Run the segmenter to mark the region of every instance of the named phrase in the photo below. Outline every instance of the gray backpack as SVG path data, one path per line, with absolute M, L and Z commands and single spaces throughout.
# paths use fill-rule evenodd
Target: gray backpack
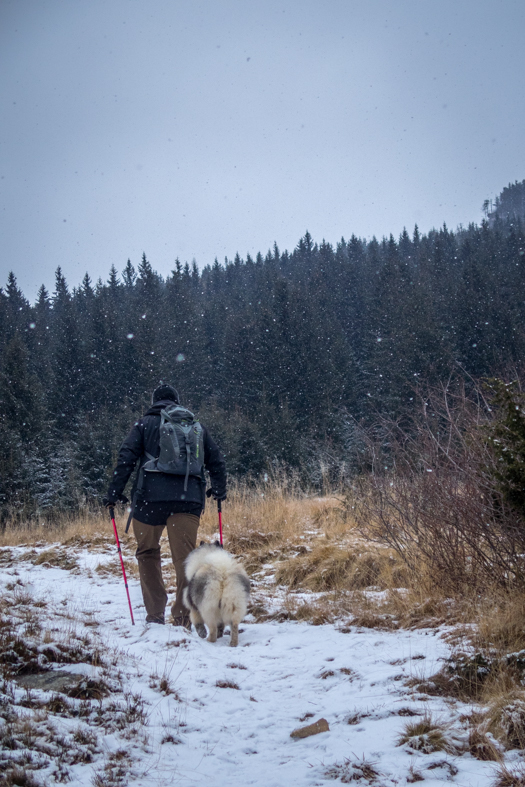
M 204 442 L 203 429 L 200 423 L 190 411 L 178 405 L 174 404 L 161 411 L 160 438 L 160 452 L 157 459 L 146 452 L 147 461 L 140 467 L 135 494 L 134 494 L 126 527 L 128 533 L 137 500 L 142 499 L 145 482 L 145 475 L 160 473 L 170 475 L 185 476 L 184 491 L 187 492 L 189 476 L 199 476 L 204 483 Z
M 187 491 L 189 475 L 202 477 L 204 461 L 204 452 L 203 429 L 200 423 L 190 411 L 178 405 L 172 405 L 161 411 L 160 438 L 160 455 L 156 458 L 151 458 L 144 464 L 142 469 L 145 473 L 152 472 L 158 472 L 181 476 L 185 476 L 184 491 Z

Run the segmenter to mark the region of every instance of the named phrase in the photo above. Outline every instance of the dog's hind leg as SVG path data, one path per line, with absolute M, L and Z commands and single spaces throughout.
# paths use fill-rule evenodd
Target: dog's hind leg
M 195 627 L 198 634 L 200 638 L 205 638 L 207 634 L 205 625 L 202 617 L 197 609 L 190 609 L 190 618 L 192 623 Z
M 204 623 L 197 623 L 195 627 L 198 634 L 200 638 L 206 638 L 207 632 Z
M 230 646 L 235 648 L 238 644 L 238 623 L 234 622 L 232 622 L 230 626 L 231 637 L 230 638 Z
M 217 627 L 217 638 L 222 638 L 224 633 L 224 623 L 220 623 Z
M 209 631 L 209 633 L 207 639 L 208 642 L 216 642 L 217 638 L 217 625 L 214 621 L 214 623 L 208 625 Z

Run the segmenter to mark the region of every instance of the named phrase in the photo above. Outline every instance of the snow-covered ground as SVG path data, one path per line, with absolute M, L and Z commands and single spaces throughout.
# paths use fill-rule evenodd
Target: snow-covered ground
M 256 623 L 249 618 L 241 626 L 239 648 L 230 648 L 228 635 L 213 645 L 176 626 L 146 625 L 138 581 L 128 580 L 136 623 L 132 627 L 122 578 L 96 570 L 98 565 L 117 561 L 116 553 L 75 550 L 77 566 L 73 571 L 34 563 L 25 559 L 28 548 L 11 548 L 1 579 L 3 596 L 28 603 L 29 596 L 42 602 L 38 614 L 46 642 L 85 635 L 100 648 L 102 666 L 82 663 L 54 666 L 105 682 L 110 692 L 100 699 L 68 699 L 70 711 L 54 713 L 48 699 L 55 694 L 17 684 L 13 697 L 18 707 L 29 695 L 33 703 L 48 702 L 47 716 L 42 713 L 35 729 L 53 726 L 56 745 L 72 748 L 79 742 L 91 753 L 84 758 L 65 757 L 58 772 L 50 755 L 40 754 L 42 766 L 32 774 L 37 783 L 53 785 L 59 776 L 75 785 L 106 785 L 135 784 L 144 787 L 171 785 L 258 785 L 272 787 L 325 785 L 335 782 L 402 786 L 422 779 L 427 786 L 453 782 L 464 787 L 488 787 L 494 780 L 495 764 L 476 760 L 462 747 L 468 736 L 461 717 L 472 709 L 465 705 L 419 693 L 407 685 L 408 678 L 430 676 L 438 670 L 450 651 L 439 630 L 381 631 L 288 621 Z M 407 725 L 427 715 L 449 724 L 450 750 L 425 753 L 397 740 Z M 326 718 L 330 731 L 298 740 L 290 738 L 292 730 Z M 20 747 L 2 753 L 3 763 L 20 756 Z M 19 707 L 17 713 L 34 714 L 34 709 Z M 112 725 L 111 713 L 125 721 Z

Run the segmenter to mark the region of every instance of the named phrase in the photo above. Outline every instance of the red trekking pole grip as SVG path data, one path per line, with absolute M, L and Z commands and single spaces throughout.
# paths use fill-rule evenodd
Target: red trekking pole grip
M 132 625 L 135 625 L 134 620 L 131 602 L 129 592 L 126 573 L 122 556 L 121 548 L 114 516 L 114 508 L 109 506 L 109 511 L 114 531 L 118 551 L 125 585 L 131 617 Z

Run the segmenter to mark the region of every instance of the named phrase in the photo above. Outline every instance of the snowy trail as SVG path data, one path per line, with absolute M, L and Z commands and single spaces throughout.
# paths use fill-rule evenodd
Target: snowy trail
M 169 785 L 227 785 L 233 778 L 237 784 L 270 787 L 328 785 L 333 779 L 380 785 L 409 784 L 415 771 L 420 773 L 427 787 L 452 781 L 463 787 L 488 787 L 494 780 L 494 764 L 478 761 L 468 754 L 453 756 L 442 751 L 425 754 L 395 744 L 407 721 L 428 714 L 453 723 L 458 737 L 467 736 L 459 717 L 470 710 L 467 706 L 424 695 L 407 688 L 405 679 L 433 675 L 450 649 L 436 631 L 382 631 L 352 628 L 345 634 L 332 625 L 314 626 L 299 622 L 242 623 L 239 648 L 230 648 L 228 635 L 213 645 L 174 626 L 145 626 L 140 589 L 135 579 L 128 581 L 137 625 L 131 626 L 123 582 L 98 575 L 94 567 L 115 557 L 78 550 L 79 573 L 22 562 L 2 573 L 3 584 L 18 578 L 37 597 L 46 598 L 47 625 L 70 626 L 88 620 L 99 624 L 86 630 L 117 654 L 114 666 L 129 693 L 143 697 L 148 720 L 142 735 L 126 742 L 116 733 L 105 735 L 99 763 L 73 765 L 72 784 L 90 785 L 95 773 L 111 753 L 127 747 L 131 759 L 125 783 L 154 787 Z M 291 731 L 323 717 L 329 722 L 330 731 L 301 740 L 290 739 Z M 377 774 L 369 780 L 357 766 L 366 760 Z M 97 675 L 101 669 L 77 664 L 74 669 Z M 171 695 L 158 690 L 162 678 L 174 689 Z M 69 721 L 58 718 L 57 723 L 67 727 Z M 60 610 L 62 617 L 53 616 L 52 610 Z

